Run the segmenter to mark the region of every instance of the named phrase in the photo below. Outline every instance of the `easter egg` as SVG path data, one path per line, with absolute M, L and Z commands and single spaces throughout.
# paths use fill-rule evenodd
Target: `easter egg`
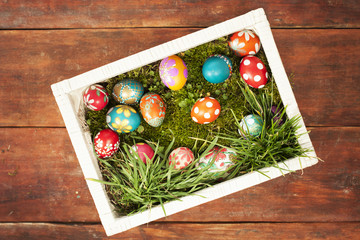
M 169 163 L 170 165 L 173 164 L 175 169 L 182 169 L 189 165 L 194 159 L 194 157 L 193 153 L 189 148 L 185 147 L 180 147 L 175 149 L 170 153 L 169 158 Z
M 228 79 L 231 76 L 232 72 L 232 63 L 230 59 L 226 56 L 218 54 L 214 54 L 216 55 L 211 55 L 205 62 L 202 68 L 202 73 L 204 77 L 208 82 L 213 83 L 221 83 Z
M 254 88 L 263 88 L 267 82 L 268 80 L 268 73 L 264 64 L 260 59 L 254 56 L 246 56 L 241 60 L 240 64 L 240 68 L 239 68 L 241 76 L 248 85 Z
M 109 127 L 113 130 L 118 132 L 119 133 L 128 133 L 133 131 L 139 126 L 141 121 L 139 113 L 133 108 L 131 106 L 123 105 L 115 105 L 117 106 L 110 108 L 106 116 L 106 121 Z
M 259 136 L 262 131 L 263 125 L 263 121 L 260 116 L 253 114 L 251 114 L 246 116 L 241 120 L 240 125 L 241 129 L 238 130 L 241 135 L 243 136 L 250 135 L 255 137 Z
M 164 121 L 166 109 L 165 104 L 162 98 L 158 94 L 154 93 L 147 93 L 141 98 L 140 103 L 140 111 L 143 117 L 143 118 L 150 126 L 155 127 L 159 127 L 162 123 Z
M 279 126 L 281 126 L 284 122 L 282 117 L 281 116 L 282 112 L 281 112 L 280 108 L 274 105 L 271 107 L 271 111 L 273 115 L 273 122 L 277 124 Z
M 169 89 L 174 90 L 178 90 L 182 88 L 185 84 L 187 80 L 188 74 L 187 66 L 186 65 L 184 61 L 179 57 L 175 55 L 172 55 L 162 60 L 159 66 L 159 71 L 160 77 L 162 81 Z
M 230 40 L 228 43 L 230 48 L 234 51 L 236 55 L 240 56 L 253 55 L 257 53 L 260 49 L 261 45 L 259 37 L 251 30 L 243 30 L 233 34 L 230 38 Z
M 114 86 L 112 94 L 115 100 L 120 103 L 123 104 L 134 104 L 138 103 L 144 92 L 144 88 L 140 82 L 132 79 L 123 79 Z
M 204 157 L 200 158 L 198 163 L 197 164 L 198 168 L 201 169 L 206 168 L 204 167 L 209 167 L 209 172 L 219 172 L 228 170 L 230 167 L 234 165 L 233 159 L 235 158 L 236 154 L 233 150 L 226 148 L 221 148 L 217 146 L 216 146 L 210 150 Z
M 107 105 L 109 101 L 108 94 L 105 88 L 99 84 L 95 84 L 90 86 L 84 91 L 83 98 L 83 100 L 87 108 L 91 110 L 97 111 L 101 110 Z
M 206 97 L 200 99 L 196 102 L 192 108 L 191 113 L 192 120 L 197 123 L 202 124 L 207 124 L 216 120 L 218 117 L 220 113 L 221 109 L 220 103 L 214 98 L 210 97 Z
M 98 157 L 102 158 L 106 158 L 110 157 L 119 149 L 119 145 L 120 141 L 118 134 L 110 129 L 104 129 L 97 133 L 94 139 L 94 148 L 96 153 Z
M 146 164 L 147 159 L 146 156 L 151 160 L 152 159 L 154 155 L 154 151 L 148 144 L 144 143 L 138 143 L 133 146 L 132 147 L 133 150 L 137 152 L 141 160 Z

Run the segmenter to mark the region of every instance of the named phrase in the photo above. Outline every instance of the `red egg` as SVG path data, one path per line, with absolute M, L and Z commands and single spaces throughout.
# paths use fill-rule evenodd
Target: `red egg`
M 210 97 L 206 97 L 198 100 L 194 105 L 191 111 L 191 116 L 193 121 L 200 124 L 207 124 L 216 120 L 218 117 L 220 113 L 221 109 L 221 107 L 219 103 L 215 98 Z
M 178 169 L 182 169 L 189 165 L 194 159 L 194 157 L 193 153 L 189 148 L 185 147 L 179 147 L 172 151 L 169 156 L 169 165 L 174 164 L 174 168 L 180 170 Z
M 95 84 L 90 86 L 84 91 L 83 98 L 83 100 L 87 108 L 91 110 L 97 111 L 101 110 L 107 105 L 109 101 L 108 94 L 105 88 L 99 84 Z
M 228 43 L 231 49 L 239 56 L 253 55 L 257 53 L 260 49 L 261 45 L 259 37 L 251 30 L 243 30 L 238 32 L 237 32 L 232 35 L 229 42 Z
M 254 56 L 246 56 L 241 60 L 240 65 L 240 74 L 241 76 L 248 85 L 254 88 L 263 88 L 267 82 L 268 80 L 268 73 L 264 64 L 260 59 Z
M 154 155 L 154 151 L 148 144 L 144 143 L 137 143 L 136 145 L 132 146 L 132 149 L 136 151 L 137 151 L 138 154 L 141 160 L 146 164 L 147 159 L 146 156 L 151 160 L 152 159 Z
M 110 157 L 119 149 L 119 145 L 120 141 L 118 134 L 110 129 L 106 129 L 102 130 L 95 136 L 94 141 L 94 146 L 96 154 L 101 158 L 106 158 Z

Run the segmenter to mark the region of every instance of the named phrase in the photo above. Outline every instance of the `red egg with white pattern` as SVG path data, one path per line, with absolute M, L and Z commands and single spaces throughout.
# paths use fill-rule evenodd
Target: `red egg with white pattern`
M 83 98 L 83 100 L 87 108 L 94 111 L 99 111 L 106 107 L 109 101 L 108 94 L 105 88 L 99 84 L 95 84 L 90 86 L 84 91 Z
M 266 84 L 268 80 L 268 73 L 266 67 L 262 61 L 258 58 L 254 56 L 245 56 L 241 61 L 239 71 L 240 69 L 240 74 L 244 81 L 250 86 L 254 88 L 263 88 Z
M 205 97 L 200 99 L 196 102 L 192 108 L 191 113 L 192 120 L 197 123 L 202 124 L 207 124 L 216 120 L 220 114 L 221 108 L 220 104 L 215 98 L 209 97 Z
M 192 161 L 193 163 L 194 157 L 193 153 L 189 148 L 185 147 L 179 147 L 172 151 L 169 156 L 169 165 L 173 164 L 174 165 L 174 169 L 178 169 L 179 170 L 184 168 L 190 164 Z
M 154 151 L 148 144 L 144 143 L 138 143 L 134 145 L 133 144 L 132 148 L 135 152 L 136 150 L 141 160 L 146 164 L 147 162 L 147 158 L 151 161 L 154 155 Z
M 94 139 L 94 145 L 95 151 L 98 157 L 103 158 L 107 158 L 112 156 L 118 151 L 119 147 L 120 140 L 118 134 L 114 131 L 110 129 L 104 129 L 97 133 L 97 134 Z

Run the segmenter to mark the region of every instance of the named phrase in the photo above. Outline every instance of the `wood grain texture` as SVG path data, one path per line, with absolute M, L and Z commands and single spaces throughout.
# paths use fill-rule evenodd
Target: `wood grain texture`
M 315 28 L 355 28 L 360 26 L 360 10 L 356 6 L 357 0 L 305 1 L 287 1 L 283 0 L 269 1 L 245 1 L 209 0 L 205 1 L 195 0 L 190 1 L 186 0 L 127 1 L 121 0 L 102 1 L 98 0 L 86 1 L 73 1 L 69 0 L 59 1 L 40 0 L 36 1 L 17 1 L 1 0 L 0 5 L 0 28 L 6 29 L 27 28 L 104 28 L 137 27 L 206 27 L 240 15 L 261 7 L 264 8 L 272 27 L 292 28 L 296 27 Z
M 116 60 L 157 45 L 192 32 L 198 29 L 169 29 L 129 29 L 107 30 L 65 30 L 53 31 L 49 30 L 33 31 L 0 31 L 0 77 L 0 126 L 28 126 L 63 127 L 64 125 L 50 88 L 51 84 L 74 76 Z M 289 74 L 294 73 L 294 92 L 307 126 L 360 126 L 360 105 L 355 103 L 360 101 L 360 85 L 355 83 L 360 77 L 360 68 L 358 59 L 360 59 L 360 29 L 338 29 L 330 30 L 312 29 L 306 30 L 274 29 L 273 33 L 286 70 Z
M 71 225 L 38 223 L 4 223 L 0 225 L 0 236 L 4 236 L 9 240 L 21 239 L 34 240 L 40 239 L 45 240 L 59 239 L 64 240 L 73 240 L 75 235 L 77 240 L 100 239 L 157 239 L 197 239 L 222 239 L 286 239 L 290 240 L 295 239 L 309 239 L 313 240 L 320 239 L 332 239 L 336 240 L 341 239 L 357 239 L 360 233 L 360 223 L 244 223 L 222 224 L 206 224 L 184 223 L 153 223 L 135 228 L 108 238 L 105 234 L 101 225 Z
M 312 129 L 311 137 L 318 155 L 324 161 L 312 167 L 305 169 L 303 175 L 299 172 L 279 178 L 228 196 L 170 216 L 158 221 L 201 222 L 310 222 L 360 221 L 360 166 L 359 162 L 360 142 L 360 128 L 318 128 Z M 59 128 L 54 129 L 44 128 L 0 128 L 0 201 L 0 222 L 17 222 L 21 221 L 46 222 L 97 222 L 99 219 L 65 129 Z

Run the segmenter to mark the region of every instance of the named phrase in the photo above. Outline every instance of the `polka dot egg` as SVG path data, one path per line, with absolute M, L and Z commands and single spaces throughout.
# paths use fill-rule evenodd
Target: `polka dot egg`
M 112 95 L 116 101 L 122 104 L 135 104 L 139 102 L 144 92 L 144 88 L 140 82 L 132 79 L 123 79 L 114 86 Z
M 209 97 L 199 99 L 192 108 L 191 113 L 192 120 L 197 123 L 202 124 L 207 124 L 216 120 L 220 114 L 221 108 L 220 104 L 215 98 Z
M 240 67 L 240 74 L 241 76 L 248 85 L 254 88 L 263 88 L 267 82 L 268 80 L 268 73 L 264 64 L 260 59 L 254 56 L 246 56 L 241 60 Z
M 260 49 L 261 45 L 259 37 L 251 30 L 243 30 L 233 34 L 230 38 L 230 40 L 228 43 L 230 48 L 234 51 L 236 55 L 240 56 L 255 55 Z
M 194 157 L 193 153 L 189 148 L 185 147 L 179 147 L 172 151 L 169 156 L 169 163 L 170 165 L 173 164 L 175 169 L 182 169 L 189 165 L 194 159 Z
M 123 105 L 117 105 L 117 106 L 110 108 L 106 116 L 106 121 L 109 127 L 113 130 L 118 132 L 119 133 L 128 133 L 134 131 L 139 126 L 141 121 L 139 113 L 133 108 L 131 106 Z
M 241 120 L 240 125 L 239 133 L 243 136 L 250 135 L 255 137 L 259 136 L 262 130 L 263 126 L 263 121 L 260 116 L 253 114 L 251 114 L 246 116 Z

